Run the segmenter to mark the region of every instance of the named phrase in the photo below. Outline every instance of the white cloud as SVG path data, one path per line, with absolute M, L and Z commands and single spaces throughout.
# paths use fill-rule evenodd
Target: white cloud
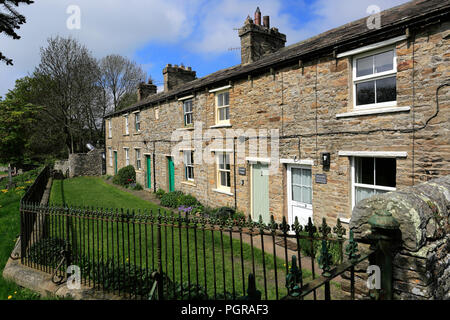
M 192 21 L 188 19 L 188 15 L 192 10 L 188 8 L 189 4 L 181 0 L 170 1 L 158 0 L 124 0 L 40 0 L 29 6 L 21 5 L 18 10 L 26 17 L 27 21 L 18 31 L 21 39 L 17 41 L 0 35 L 0 47 L 3 54 L 14 60 L 14 66 L 7 66 L 0 62 L 0 95 L 4 95 L 14 84 L 15 79 L 23 76 L 32 71 L 39 62 L 39 48 L 45 46 L 47 37 L 58 35 L 74 37 L 87 46 L 93 53 L 98 58 L 111 53 L 115 53 L 133 57 L 134 52 L 140 47 L 151 41 L 170 42 L 176 42 L 190 34 L 193 26 Z M 78 5 L 81 10 L 81 30 L 69 30 L 66 26 L 66 20 L 70 17 L 66 12 L 68 5 Z
M 19 11 L 26 16 L 27 21 L 18 32 L 23 38 L 19 40 L 13 40 L 0 35 L 0 50 L 8 57 L 14 58 L 14 67 L 0 63 L 0 95 L 4 95 L 9 89 L 14 87 L 14 80 L 32 71 L 39 62 L 39 48 L 46 45 L 47 37 L 58 35 L 75 37 L 84 44 L 99 58 L 108 54 L 121 54 L 133 58 L 136 51 L 152 42 L 183 44 L 183 49 L 200 55 L 205 58 L 214 56 L 225 52 L 230 48 L 241 47 L 237 29 L 242 26 L 248 14 L 253 18 L 255 8 L 259 6 L 263 16 L 269 14 L 271 26 L 277 27 L 279 31 L 287 35 L 287 45 L 294 43 L 327 30 L 368 15 L 365 11 L 369 5 L 375 4 L 383 10 L 407 1 L 405 0 L 318 0 L 312 4 L 299 0 L 294 4 L 306 11 L 296 16 L 282 5 L 282 0 L 194 0 L 188 1 L 174 0 L 40 0 L 31 5 L 19 7 Z M 78 5 L 81 10 L 81 30 L 68 30 L 65 22 L 69 16 L 66 12 L 68 5 Z

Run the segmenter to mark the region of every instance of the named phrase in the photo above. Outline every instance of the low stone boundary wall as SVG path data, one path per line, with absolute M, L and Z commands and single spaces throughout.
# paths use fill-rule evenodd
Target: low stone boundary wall
M 95 149 L 87 153 L 70 154 L 68 160 L 60 160 L 55 162 L 54 169 L 56 171 L 60 171 L 66 177 L 72 178 L 78 176 L 99 176 L 104 174 L 104 166 L 103 151 L 99 149 Z
M 392 258 L 392 286 L 394 299 L 450 299 L 450 195 L 450 176 L 445 176 L 416 186 L 371 197 L 358 203 L 353 210 L 350 226 L 356 240 L 368 243 L 373 243 L 373 234 L 369 219 L 377 212 L 389 212 L 398 223 L 399 236 L 397 243 L 391 243 L 394 250 Z M 362 282 L 367 276 L 364 270 L 358 270 L 360 278 L 359 285 L 361 293 L 368 293 Z

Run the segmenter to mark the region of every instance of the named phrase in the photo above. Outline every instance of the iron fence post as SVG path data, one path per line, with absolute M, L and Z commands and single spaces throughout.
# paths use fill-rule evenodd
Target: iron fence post
M 158 282 L 158 298 L 159 300 L 163 300 L 163 284 L 162 263 L 162 252 L 161 231 L 161 215 L 160 211 L 159 211 L 157 219 L 157 250 L 158 268 L 158 272 L 156 281 Z
M 395 251 L 399 243 L 398 240 L 400 231 L 398 222 L 389 211 L 377 211 L 369 218 L 368 222 L 371 227 L 371 238 L 373 241 L 370 246 L 377 249 L 375 253 L 369 261 L 379 267 L 381 271 L 381 286 L 380 295 L 376 298 L 384 300 L 393 300 L 393 281 L 392 272 L 393 270 L 392 263 Z

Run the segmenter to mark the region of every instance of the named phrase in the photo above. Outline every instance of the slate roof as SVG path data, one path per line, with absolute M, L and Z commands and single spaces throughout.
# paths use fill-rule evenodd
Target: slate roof
M 238 65 L 218 71 L 175 88 L 167 92 L 161 92 L 150 96 L 124 109 L 109 114 L 104 117 L 107 118 L 139 109 L 147 107 L 166 100 L 190 94 L 203 88 L 221 87 L 229 81 L 262 71 L 267 72 L 269 68 L 279 65 L 287 65 L 302 59 L 320 56 L 326 54 L 338 53 L 382 40 L 405 34 L 406 27 L 413 25 L 424 25 L 429 20 L 433 21 L 437 19 L 448 20 L 450 9 L 450 0 L 416 0 L 385 10 L 380 13 L 381 28 L 371 30 L 367 28 L 367 17 L 352 22 L 325 32 L 313 37 L 281 49 L 250 64 Z

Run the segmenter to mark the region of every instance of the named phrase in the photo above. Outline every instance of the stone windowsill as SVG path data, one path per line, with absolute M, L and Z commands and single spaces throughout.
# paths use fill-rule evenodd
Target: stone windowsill
M 198 186 L 193 182 L 195 181 L 181 181 L 181 185 L 182 184 L 195 187 Z
M 209 127 L 211 128 L 230 128 L 233 126 L 230 124 L 217 124 L 215 125 Z
M 224 191 L 226 190 L 216 189 L 212 189 L 212 191 L 219 193 L 225 194 L 231 196 L 235 195 L 234 194 L 230 192 Z
M 336 118 L 342 118 L 353 117 L 369 115 L 379 114 L 390 113 L 403 112 L 410 111 L 411 107 L 409 106 L 405 106 L 403 107 L 391 107 L 372 109 L 362 110 L 358 110 L 344 113 L 336 114 Z
M 190 130 L 194 130 L 194 126 L 189 126 L 181 128 L 176 129 L 176 130 L 183 131 Z

